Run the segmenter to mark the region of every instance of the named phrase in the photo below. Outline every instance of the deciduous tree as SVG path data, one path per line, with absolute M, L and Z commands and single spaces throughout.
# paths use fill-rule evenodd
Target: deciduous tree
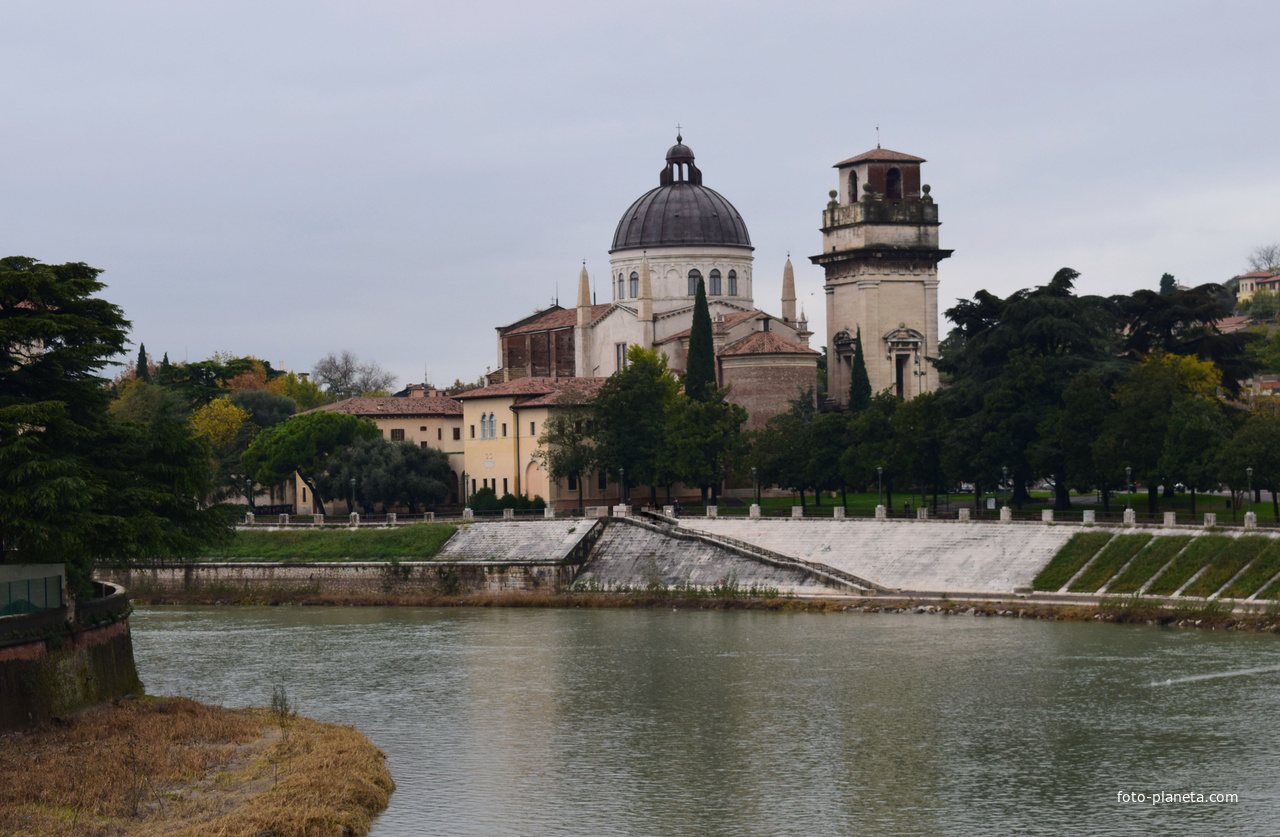
M 328 396 L 335 401 L 365 395 L 386 395 L 395 383 L 395 375 L 385 370 L 374 361 L 362 362 L 350 351 L 345 349 L 337 353 L 330 353 L 315 364 L 312 374 Z

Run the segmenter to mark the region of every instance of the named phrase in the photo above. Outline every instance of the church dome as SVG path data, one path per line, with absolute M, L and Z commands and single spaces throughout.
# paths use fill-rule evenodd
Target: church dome
M 650 247 L 692 245 L 717 245 L 751 247 L 749 235 L 741 216 L 731 203 L 718 193 L 702 185 L 702 174 L 694 164 L 694 154 L 678 135 L 676 144 L 667 151 L 667 164 L 660 176 L 660 186 L 644 194 L 629 207 L 618 224 L 610 251 Z

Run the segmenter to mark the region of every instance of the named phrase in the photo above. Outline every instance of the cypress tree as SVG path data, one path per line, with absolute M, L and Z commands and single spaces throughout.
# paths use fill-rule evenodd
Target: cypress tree
M 166 351 L 158 367 L 156 383 L 163 386 L 168 385 L 172 383 L 173 368 L 169 360 Z
M 853 362 L 849 394 L 849 410 L 853 413 L 859 413 L 866 409 L 871 403 L 872 392 L 867 371 L 859 327 L 855 339 L 855 350 Z
M 149 383 L 151 379 L 145 348 L 145 344 L 140 343 L 138 357 L 136 363 L 135 376 L 136 380 Z
M 717 389 L 716 382 L 714 351 L 711 320 L 703 280 L 699 278 L 696 292 L 685 377 L 685 392 L 691 399 L 702 402 L 710 401 L 714 396 Z
M 1160 279 L 1159 290 L 1159 295 L 1166 296 L 1174 294 L 1177 290 L 1177 285 L 1174 275 L 1165 272 Z

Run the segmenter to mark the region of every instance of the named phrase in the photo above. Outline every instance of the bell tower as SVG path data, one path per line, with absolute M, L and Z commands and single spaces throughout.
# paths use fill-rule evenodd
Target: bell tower
M 921 158 L 878 147 L 837 164 L 838 188 L 832 191 L 822 219 L 822 252 L 810 260 L 824 269 L 828 336 L 828 403 L 845 407 L 848 402 L 855 343 L 859 331 L 873 394 L 888 390 L 904 400 L 938 387 L 938 379 L 932 360 L 938 353 L 937 264 L 953 252 L 938 248 L 938 211 L 927 185 L 921 185 Z

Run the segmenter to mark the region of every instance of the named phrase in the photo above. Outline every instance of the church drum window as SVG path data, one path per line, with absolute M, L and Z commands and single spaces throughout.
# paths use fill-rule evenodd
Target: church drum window
M 709 286 L 708 291 L 709 295 L 720 296 L 722 291 L 721 274 L 718 269 L 712 269 L 709 274 Z
M 616 298 L 619 299 L 625 298 L 625 283 L 624 276 L 621 272 L 618 277 L 617 286 Z
M 886 176 L 886 198 L 890 200 L 901 200 L 903 195 L 902 190 L 902 172 L 897 168 L 890 168 Z
M 688 273 L 688 294 L 691 296 L 696 296 L 698 284 L 702 277 L 700 271 L 693 269 Z
M 730 296 L 738 296 L 738 280 L 736 270 L 730 270 L 727 275 L 727 294 Z
M 639 291 L 639 277 L 638 273 L 633 271 L 630 276 L 630 297 L 634 298 L 638 297 Z

